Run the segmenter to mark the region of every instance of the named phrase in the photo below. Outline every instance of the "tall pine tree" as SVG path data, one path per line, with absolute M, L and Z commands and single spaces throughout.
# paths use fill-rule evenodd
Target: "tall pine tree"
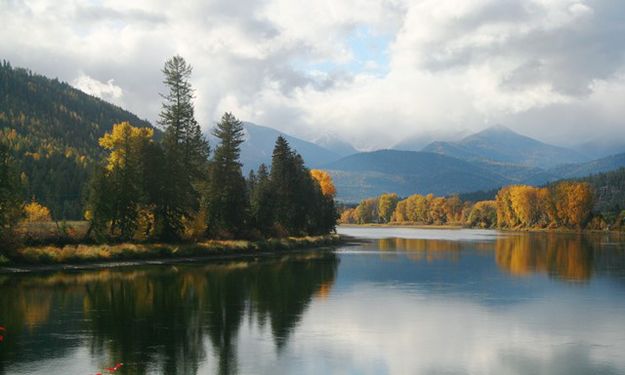
M 325 196 L 318 181 L 314 179 L 309 170 L 305 166 L 302 157 L 291 149 L 286 139 L 280 136 L 276 142 L 272 157 L 272 165 L 270 177 L 270 183 L 272 215 L 275 235 L 293 235 L 322 234 L 327 233 L 334 229 L 337 217 L 332 195 Z
M 165 130 L 163 141 L 164 159 L 162 186 L 157 204 L 157 231 L 162 240 L 175 240 L 181 237 L 183 229 L 183 219 L 192 217 L 199 207 L 199 185 L 206 175 L 209 147 L 194 116 L 193 97 L 193 90 L 189 81 L 192 69 L 181 56 L 174 56 L 166 62 L 163 71 L 165 78 L 164 82 L 170 91 L 163 96 L 164 100 L 159 123 Z
M 225 113 L 213 132 L 214 136 L 220 141 L 216 146 L 212 162 L 209 169 L 210 173 L 206 199 L 208 212 L 207 219 L 208 231 L 211 236 L 222 237 L 242 236 L 247 229 L 249 206 L 246 182 L 241 170 L 240 155 L 240 146 L 244 141 L 244 131 L 242 123 L 230 113 Z

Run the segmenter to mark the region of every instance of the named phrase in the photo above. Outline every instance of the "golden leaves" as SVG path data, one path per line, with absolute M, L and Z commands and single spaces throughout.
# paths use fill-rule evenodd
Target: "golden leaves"
M 32 201 L 24 206 L 24 211 L 26 216 L 24 220 L 26 222 L 34 222 L 51 221 L 51 217 L 50 210 L 46 207 L 42 205 L 35 201 Z
M 334 197 L 336 193 L 336 190 L 331 177 L 326 171 L 314 169 L 310 171 L 311 176 L 318 182 L 321 188 L 323 195 L 330 197 Z

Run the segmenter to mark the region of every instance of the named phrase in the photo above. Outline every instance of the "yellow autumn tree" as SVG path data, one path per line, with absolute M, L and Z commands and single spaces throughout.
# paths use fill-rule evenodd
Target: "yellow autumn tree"
M 406 209 L 407 204 L 407 200 L 405 199 L 398 202 L 394 211 L 392 215 L 391 222 L 400 223 L 404 223 L 408 221 Z
M 490 228 L 495 227 L 497 223 L 497 205 L 495 201 L 479 201 L 474 204 L 471 209 L 468 215 L 467 222 L 471 227 Z
M 393 193 L 383 194 L 379 196 L 378 203 L 378 209 L 379 221 L 383 223 L 387 223 L 391 221 L 393 213 L 399 200 L 398 194 Z
M 104 196 L 95 193 L 94 197 L 100 197 L 93 201 L 106 201 L 111 208 L 107 222 L 111 223 L 110 232 L 120 236 L 121 238 L 130 239 L 135 236 L 136 231 L 140 226 L 144 233 L 149 233 L 154 226 L 153 221 L 154 216 L 147 212 L 142 205 L 143 192 L 142 177 L 144 171 L 142 161 L 146 147 L 150 144 L 153 134 L 153 129 L 133 127 L 128 121 L 114 125 L 112 130 L 99 139 L 99 144 L 110 153 L 107 158 L 105 180 L 109 183 L 108 190 Z
M 581 228 L 586 222 L 591 215 L 591 211 L 594 204 L 594 195 L 591 187 L 588 183 L 582 182 L 561 182 L 555 186 L 555 204 L 558 217 L 565 225 L 576 228 Z
M 348 208 L 341 212 L 339 220 L 341 224 L 355 224 L 358 222 L 356 210 L 355 208 Z
M 315 169 L 310 171 L 311 176 L 318 182 L 324 195 L 330 197 L 334 197 L 336 194 L 336 189 L 332 179 L 330 175 L 326 171 Z
M 137 154 L 135 151 L 144 144 L 150 141 L 154 133 L 152 128 L 144 128 L 134 127 L 128 122 L 123 122 L 114 125 L 112 131 L 104 135 L 99 141 L 100 146 L 107 150 L 111 150 L 108 158 L 107 169 L 111 171 L 117 168 L 126 168 L 131 162 L 131 158 Z
M 52 221 L 51 217 L 50 210 L 46 207 L 33 200 L 29 203 L 24 206 L 24 211 L 25 215 L 24 222 L 39 222 Z

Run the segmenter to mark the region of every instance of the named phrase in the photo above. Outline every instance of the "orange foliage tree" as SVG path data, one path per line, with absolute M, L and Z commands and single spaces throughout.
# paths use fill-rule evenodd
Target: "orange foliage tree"
M 330 197 L 334 197 L 336 194 L 336 189 L 332 179 L 330 175 L 326 171 L 315 169 L 310 171 L 311 176 L 318 182 L 321 188 L 323 195 Z

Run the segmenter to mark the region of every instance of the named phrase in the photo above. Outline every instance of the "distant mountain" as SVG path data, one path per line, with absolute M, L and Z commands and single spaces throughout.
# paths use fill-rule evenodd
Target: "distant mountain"
M 550 168 L 563 164 L 583 162 L 589 160 L 585 156 L 572 150 L 547 144 L 517 133 L 503 126 L 497 125 L 484 130 L 478 133 L 468 136 L 457 142 L 434 142 L 425 147 L 423 151 L 441 154 L 465 160 L 488 160 L 531 167 Z
M 583 163 L 575 164 L 568 164 L 553 168 L 548 171 L 550 174 L 559 176 L 561 178 L 575 178 L 588 176 L 594 174 L 611 171 L 620 168 L 625 167 L 625 153 L 618 154 L 595 160 Z
M 393 146 L 391 149 L 409 151 L 426 151 L 423 149 L 432 143 L 444 142 L 453 143 L 462 139 L 474 133 L 465 130 L 452 134 L 438 135 L 430 133 L 407 137 Z
M 592 159 L 598 159 L 621 153 L 625 153 L 625 141 L 619 137 L 615 137 L 615 138 L 611 140 L 597 141 L 590 141 L 574 146 L 573 149 L 587 156 Z
M 315 139 L 313 143 L 333 152 L 338 155 L 342 157 L 348 156 L 359 152 L 349 143 L 332 134 L 327 133 Z
M 310 142 L 286 134 L 272 128 L 261 126 L 248 122 L 244 122 L 245 136 L 245 141 L 241 146 L 241 161 L 243 165 L 243 170 L 246 175 L 250 169 L 257 169 L 260 164 L 264 163 L 269 166 L 271 162 L 272 153 L 277 137 L 281 135 L 288 141 L 292 148 L 296 150 L 303 158 L 307 166 L 311 168 L 315 168 L 342 158 L 339 154 Z M 209 137 L 210 144 L 214 146 L 217 141 L 212 134 Z
M 364 198 L 377 195 L 386 192 L 395 192 L 402 196 L 406 196 L 415 193 L 443 195 L 456 193 L 490 189 L 511 183 L 516 180 L 492 170 L 479 163 L 474 163 L 434 153 L 423 152 L 388 150 L 381 150 L 372 152 L 360 153 L 346 157 L 323 167 L 331 173 L 337 188 L 337 199 L 347 202 L 356 202 Z
M 111 129 L 113 124 L 127 120 L 135 126 L 151 127 L 150 123 L 123 109 L 74 88 L 66 83 L 35 74 L 27 70 L 13 67 L 6 61 L 0 64 L 0 142 L 6 142 L 14 149 L 17 160 L 23 173 L 27 198 L 33 197 L 51 209 L 54 217 L 58 218 L 77 219 L 82 218 L 81 193 L 88 176 L 92 162 L 100 157 L 102 150 L 98 145 L 98 139 Z

